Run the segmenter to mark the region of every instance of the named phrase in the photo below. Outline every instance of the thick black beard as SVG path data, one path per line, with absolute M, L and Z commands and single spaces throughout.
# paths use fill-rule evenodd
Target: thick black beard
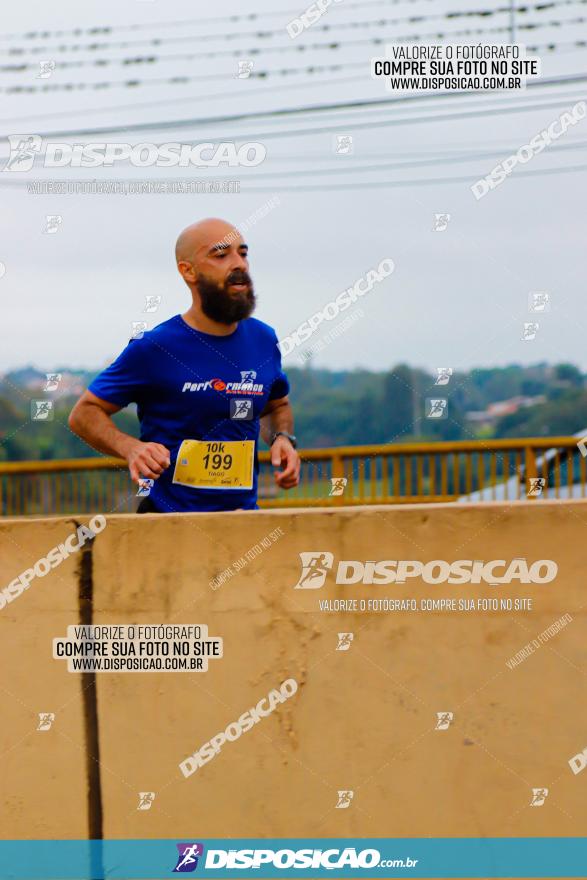
M 212 320 L 227 325 L 246 319 L 253 313 L 256 305 L 256 299 L 252 283 L 244 272 L 238 279 L 244 281 L 250 285 L 248 290 L 237 294 L 228 292 L 228 285 L 235 280 L 230 276 L 222 286 L 203 275 L 199 274 L 197 280 L 197 287 L 200 298 L 203 313 Z

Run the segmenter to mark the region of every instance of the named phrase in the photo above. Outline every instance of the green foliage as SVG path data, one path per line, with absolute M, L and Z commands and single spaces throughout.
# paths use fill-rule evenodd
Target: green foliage
M 286 367 L 291 385 L 291 398 L 296 420 L 296 432 L 305 448 L 376 443 L 451 440 L 480 438 L 567 435 L 583 431 L 587 426 L 587 393 L 581 372 L 572 364 L 520 366 L 474 369 L 468 372 L 455 371 L 446 387 L 435 385 L 435 374 L 401 363 L 384 373 L 365 370 L 341 371 Z M 33 384 L 45 377 L 30 367 L 0 379 L 0 460 L 80 458 L 97 454 L 71 432 L 66 420 L 78 394 L 56 394 L 54 417 L 52 421 L 30 421 L 30 400 L 48 396 Z M 491 403 L 516 397 L 544 395 L 545 402 L 523 407 L 488 426 L 467 420 L 466 415 L 470 410 L 483 411 Z M 448 398 L 448 418 L 432 419 L 426 417 L 426 398 Z M 135 412 L 130 408 L 114 416 L 122 431 L 138 436 L 139 428 Z M 60 368 L 86 386 L 95 374 L 81 371 L 76 373 Z
M 497 424 L 498 436 L 506 437 L 568 436 L 584 431 L 587 426 L 587 391 L 574 389 L 567 391 L 558 390 L 555 398 L 529 408 L 520 410 L 501 419 Z

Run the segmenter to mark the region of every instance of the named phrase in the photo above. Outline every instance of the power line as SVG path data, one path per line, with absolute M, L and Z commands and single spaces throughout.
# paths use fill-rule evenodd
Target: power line
M 432 185 L 450 183 L 469 183 L 477 181 L 476 175 L 470 174 L 456 177 L 424 178 L 394 181 L 388 181 L 382 180 L 345 183 L 341 182 L 329 184 L 296 184 L 291 186 L 278 183 L 270 186 L 254 185 L 241 187 L 240 192 L 284 192 L 348 190 L 379 188 Z M 520 172 L 510 175 L 509 180 L 531 177 L 565 173 L 573 173 L 587 170 L 587 164 L 571 166 L 560 166 L 553 168 Z M 30 180 L 14 179 L 3 176 L 0 179 L 0 188 L 20 188 L 35 183 L 44 183 L 43 179 Z M 135 179 L 110 178 L 106 182 L 111 185 L 131 182 Z M 171 178 L 157 178 L 151 182 L 177 184 L 179 180 Z M 209 177 L 208 182 L 220 182 L 232 179 L 223 177 Z M 95 182 L 82 180 L 79 182 Z
M 220 80 L 233 84 L 235 77 L 222 74 L 213 74 L 190 77 L 174 77 L 166 79 L 105 83 L 73 84 L 59 84 L 58 88 L 68 91 L 88 89 L 98 90 L 115 85 L 149 85 L 166 83 L 181 84 L 195 81 Z M 257 71 L 252 71 L 250 78 L 263 81 L 272 76 L 283 76 L 300 73 L 310 75 L 327 70 L 331 72 L 365 67 L 365 62 L 347 62 L 327 66 L 323 65 L 314 65 L 310 67 Z M 104 107 L 83 108 L 83 112 L 92 114 L 113 111 L 142 109 L 179 103 L 184 104 L 188 98 L 182 97 L 175 99 L 169 99 Z M 278 85 L 265 88 L 255 94 L 263 94 L 308 86 L 332 85 L 362 82 L 364 77 L 350 77 Z M 526 45 L 526 50 L 531 53 L 547 50 L 548 52 L 582 48 L 587 48 L 587 39 L 563 42 Z M 77 109 L 15 117 L 5 117 L 0 122 L 25 122 L 61 116 L 78 116 L 81 110 Z M 429 34 L 395 38 L 399 41 L 406 39 L 426 39 L 430 37 L 442 38 L 465 33 L 475 34 L 490 33 L 507 30 L 507 27 L 454 32 L 454 34 Z M 237 92 L 217 92 L 189 96 L 189 102 L 194 102 L 213 99 L 243 97 Z M 26 93 L 51 90 L 50 86 L 19 86 L 15 87 L 0 88 L 0 93 Z M 80 66 L 85 63 L 99 63 L 95 62 L 75 62 L 60 64 L 59 67 Z M 184 56 L 163 56 L 162 60 L 174 57 L 192 58 L 198 55 Z M 23 68 L 34 68 L 34 64 L 24 64 Z M 0 65 L 0 71 L 9 69 Z M 587 21 L 584 17 L 576 21 Z
M 55 130 L 40 135 L 45 138 L 66 137 L 75 135 L 94 136 L 107 133 L 178 129 L 197 126 L 201 128 L 217 124 L 255 120 L 271 119 L 275 120 L 302 115 L 360 109 L 392 109 L 400 103 L 430 100 L 430 95 L 408 95 L 395 98 L 362 99 L 318 105 L 309 105 L 298 107 L 248 113 L 226 114 L 221 116 L 154 122 L 135 123 L 124 125 Z M 535 83 L 529 82 L 528 88 L 585 82 L 587 75 L 578 74 L 553 78 Z M 271 137 L 313 133 L 332 130 L 327 128 L 282 131 L 259 134 L 256 137 Z M 445 92 L 432 96 L 436 100 L 445 100 L 471 93 L 463 92 Z M 392 120 L 385 120 L 377 124 L 400 124 Z M 363 122 L 349 124 L 354 128 L 361 128 Z M 515 112 L 515 108 L 504 108 L 503 112 Z M 544 104 L 545 107 L 559 106 L 560 101 L 554 104 Z M 524 109 L 532 109 L 537 105 L 532 105 Z M 226 139 L 236 139 L 234 135 Z M 445 115 L 439 118 L 452 118 Z M 241 132 L 236 138 L 243 137 Z M 480 109 L 481 113 L 488 112 Z
M 468 162 L 501 156 L 508 150 L 515 153 L 518 147 L 509 147 L 502 150 L 478 151 L 463 155 L 425 159 L 412 160 L 405 162 L 380 163 L 361 166 L 354 165 L 347 169 L 343 167 L 347 160 L 341 158 L 337 159 L 338 167 L 333 167 L 318 169 L 299 169 L 284 171 L 262 172 L 255 171 L 251 176 L 256 180 L 260 179 L 306 177 L 340 174 L 346 174 L 369 173 L 379 171 L 399 170 L 412 167 L 424 167 Z M 561 144 L 549 147 L 549 153 L 577 149 L 585 150 L 587 146 L 587 140 L 573 144 Z
M 504 107 L 486 108 L 462 112 L 447 113 L 417 117 L 396 118 L 344 124 L 345 132 L 365 129 L 369 129 L 443 121 L 450 121 L 462 119 L 491 116 L 497 114 L 506 115 L 522 112 L 534 112 L 538 109 L 556 109 L 562 106 L 561 100 L 542 104 L 518 105 L 510 107 Z M 335 122 L 318 127 L 285 131 L 281 130 L 264 132 L 246 133 L 247 138 L 254 137 L 259 140 L 268 140 L 273 138 L 303 136 L 340 132 L 340 122 Z M 236 140 L 239 136 L 242 140 L 243 135 L 229 135 L 223 134 L 223 140 Z
M 490 34 L 505 33 L 509 31 L 509 26 L 499 26 L 492 28 L 469 28 L 446 32 L 439 31 L 433 33 L 400 35 L 388 38 L 370 38 L 342 43 L 325 43 L 303 44 L 292 46 L 240 49 L 225 51 L 174 53 L 109 59 L 105 58 L 58 62 L 57 70 L 85 67 L 96 67 L 146 65 L 176 61 L 186 61 L 211 57 L 228 56 L 243 58 L 248 54 L 254 56 L 276 52 L 318 50 L 333 51 L 343 47 L 368 44 L 381 45 L 390 40 L 397 43 L 450 39 L 459 36 L 485 36 Z M 520 24 L 518 30 L 534 30 L 544 28 L 567 26 L 587 23 L 587 17 L 581 16 L 573 19 L 553 20 L 546 22 Z M 0 64 L 0 72 L 19 73 L 38 68 L 38 62 Z M 53 84 L 44 84 L 40 86 L 20 87 L 8 87 L 7 91 L 44 91 L 51 90 Z M 126 85 L 126 81 L 112 81 L 98 85 L 100 87 Z M 551 46 L 562 45 L 584 45 L 584 41 L 578 41 L 568 44 L 546 44 Z M 261 74 L 250 74 L 254 76 L 273 74 L 276 71 L 268 71 Z M 68 88 L 70 84 L 60 84 L 57 88 Z M 96 83 L 87 87 L 99 87 Z M 529 50 L 535 47 L 525 47 Z
M 90 114 L 142 109 L 179 103 L 185 105 L 187 101 L 191 104 L 200 101 L 208 101 L 222 99 L 239 99 L 238 93 L 225 91 L 185 96 L 180 98 L 119 105 L 112 105 L 105 107 L 84 108 L 82 112 Z M 333 86 L 360 82 L 364 80 L 364 76 L 346 76 L 333 79 L 310 80 L 299 82 L 267 86 L 253 94 L 258 95 L 279 92 L 311 86 L 315 88 L 323 86 Z M 49 113 L 15 117 L 6 117 L 0 120 L 0 124 L 8 122 L 17 123 L 35 121 L 62 116 L 69 117 L 73 116 L 79 117 L 81 109 L 74 110 L 54 111 Z M 341 69 L 347 65 L 331 65 L 332 70 Z M 233 77 L 223 77 L 224 81 L 232 83 Z M 364 68 L 364 62 L 358 62 L 357 66 Z
M 458 119 L 473 118 L 479 116 L 488 117 L 497 113 L 501 115 L 519 112 L 534 111 L 538 109 L 557 108 L 561 107 L 561 101 L 547 103 L 508 107 L 499 106 L 468 111 L 431 116 L 379 120 L 356 123 L 345 123 L 345 132 L 359 128 L 363 130 L 384 127 L 392 125 L 400 125 L 427 122 L 434 122 Z M 245 137 L 251 137 L 267 139 L 271 137 L 282 137 L 290 135 L 296 136 L 339 131 L 341 127 L 339 121 L 334 125 L 327 125 L 320 128 L 291 131 L 284 131 L 280 130 L 263 134 L 252 134 L 240 135 L 241 140 Z M 228 136 L 224 134 L 221 140 L 237 140 L 235 136 Z
M 377 181 L 358 183 L 349 183 L 305 185 L 285 186 L 279 185 L 278 193 L 287 191 L 296 192 L 343 190 L 375 188 L 387 188 L 436 185 L 450 183 L 471 183 L 476 181 L 473 175 L 448 178 L 429 178 L 398 181 Z M 538 169 L 533 171 L 517 172 L 511 175 L 507 180 L 513 180 L 546 175 L 587 171 L 587 164 L 582 165 L 570 166 L 551 169 Z M 276 186 L 266 187 L 253 185 L 241 188 L 241 192 L 255 192 L 276 191 Z
M 273 17 L 284 17 L 290 15 L 299 16 L 301 10 L 299 6 L 294 9 L 275 11 L 244 13 L 226 15 L 206 18 L 200 17 L 193 19 L 162 22 L 139 22 L 127 25 L 115 25 L 95 26 L 88 28 L 76 28 L 56 31 L 44 30 L 4 34 L 0 34 L 0 40 L 45 38 L 49 36 L 81 36 L 85 34 L 94 36 L 122 31 L 145 30 L 154 28 L 159 29 L 165 27 L 180 27 L 193 24 L 210 24 L 243 21 L 255 22 L 261 19 Z M 433 0 L 361 0 L 361 2 L 345 2 L 345 9 L 362 9 L 369 6 L 381 6 L 423 2 L 433 2 Z
M 482 147 L 490 147 L 495 154 L 510 153 L 518 149 L 519 145 L 509 145 L 502 140 L 487 143 L 484 138 L 483 144 L 471 145 L 466 147 L 450 145 L 445 142 L 440 142 L 438 147 L 423 150 L 419 144 L 409 149 L 405 147 L 401 150 L 388 150 L 384 152 L 372 152 L 363 150 L 340 159 L 335 160 L 337 164 L 348 166 L 351 172 L 355 167 L 355 162 L 395 158 L 406 158 L 413 160 L 419 157 L 435 157 L 440 160 L 443 156 L 453 157 L 458 156 L 466 157 L 478 154 Z M 327 155 L 323 152 L 309 154 L 305 150 L 303 154 L 272 154 L 270 160 L 272 166 L 275 162 L 304 163 L 332 162 L 332 155 Z M 565 139 L 565 148 L 570 142 L 578 147 L 587 147 L 587 140 L 575 139 L 567 132 Z M 549 152 L 560 149 L 562 145 L 556 144 L 550 146 Z
M 479 107 L 479 93 L 460 92 L 458 93 L 447 93 L 435 96 L 418 96 L 415 107 L 409 105 L 415 100 L 409 96 L 397 99 L 389 109 L 392 114 L 391 119 L 396 118 L 395 112 L 402 109 L 408 112 L 415 112 L 437 110 L 434 106 L 439 96 L 451 100 L 442 102 L 442 109 L 451 111 Z M 381 114 L 382 108 L 365 108 L 361 110 L 361 123 L 357 124 L 349 123 L 346 117 L 350 115 L 350 119 L 356 118 L 356 110 L 347 110 L 344 116 L 337 114 L 333 120 L 327 120 L 330 131 L 337 134 L 344 133 L 353 128 L 368 129 L 373 121 L 366 114 Z M 486 106 L 485 111 L 498 112 L 504 107 L 509 113 L 512 107 L 521 106 L 499 92 L 493 92 L 484 96 L 492 102 L 491 106 Z M 582 100 L 582 95 L 565 93 L 557 95 L 557 107 Z M 534 103 L 522 105 L 526 109 L 542 109 L 546 106 L 543 102 L 545 95 L 536 94 L 528 96 Z M 413 119 L 433 122 L 447 118 L 447 113 L 422 117 L 406 116 L 403 121 L 408 123 Z M 246 132 L 236 136 L 241 141 L 262 135 Z M 202 139 L 183 138 L 182 143 L 189 145 L 197 145 Z M 307 133 L 307 130 L 293 129 L 284 133 L 294 136 L 300 132 Z M 422 107 L 418 106 L 421 101 L 432 101 L 432 105 Z M 377 125 L 388 117 L 378 117 L 374 121 Z M 274 128 L 271 135 L 280 136 Z M 405 104 L 408 106 L 396 106 Z
M 37 54 L 57 51 L 62 52 L 93 51 L 100 49 L 124 49 L 135 46 L 158 45 L 174 43 L 191 42 L 200 36 L 207 41 L 229 41 L 242 37 L 256 37 L 263 40 L 277 36 L 284 37 L 285 27 L 275 29 L 253 32 L 242 32 L 207 34 L 192 34 L 170 37 L 154 37 L 147 39 L 114 42 L 94 43 L 86 45 L 60 46 L 36 46 L 25 49 L 10 49 L 8 54 Z M 405 22 L 427 21 L 447 17 L 442 15 L 405 17 L 387 19 L 333 23 L 327 23 L 313 26 L 314 32 L 340 30 L 356 29 L 394 25 Z M 584 0 L 576 0 L 577 3 Z
M 60 83 L 43 86 L 27 86 L 23 85 L 6 87 L 0 87 L 0 92 L 5 94 L 47 92 L 52 91 L 70 91 L 99 90 L 115 87 L 133 87 L 167 85 L 183 85 L 195 82 L 222 81 L 226 83 L 234 83 L 235 77 L 224 74 L 205 74 L 192 76 L 175 75 L 168 77 L 92 83 Z M 249 79 L 264 80 L 271 76 L 289 76 L 298 74 L 313 75 L 318 73 L 337 72 L 347 68 L 366 68 L 366 62 L 358 62 L 350 64 L 315 64 L 307 67 L 251 72 Z M 238 92 L 224 93 L 224 97 L 239 97 Z M 212 96 L 207 94 L 200 96 L 200 100 L 209 100 Z M 223 96 L 223 93 L 219 93 L 214 97 Z M 357 81 L 354 76 L 351 81 Z M 324 80 L 325 85 L 330 80 Z M 77 116 L 80 111 L 74 111 Z M 299 83 L 295 85 L 299 88 Z M 195 99 L 190 97 L 190 101 Z
M 197 39 L 229 41 L 240 37 L 255 36 L 261 39 L 283 36 L 285 28 L 281 27 L 257 32 L 237 32 L 214 34 L 192 34 L 170 37 L 153 37 L 149 39 L 127 40 L 116 42 L 96 42 L 85 45 L 59 46 L 44 45 L 25 48 L 10 48 L 7 54 L 33 54 L 59 52 L 95 51 L 99 49 L 125 49 L 130 47 L 143 45 L 158 46 L 171 43 L 192 42 Z M 328 23 L 313 26 L 314 32 L 367 27 L 379 27 L 408 23 L 412 24 L 437 20 L 453 20 L 459 18 L 490 17 L 503 14 L 510 14 L 510 4 L 490 9 L 462 10 L 431 15 L 418 15 L 404 16 L 376 21 L 355 21 L 335 23 Z M 516 13 L 526 14 L 531 11 L 540 12 L 565 6 L 585 5 L 587 0 L 551 0 L 551 2 L 541 2 L 516 7 Z
M 143 56 L 138 56 L 134 59 L 125 60 L 121 63 L 152 63 L 156 60 L 178 60 L 203 59 L 223 57 L 248 58 L 270 53 L 305 52 L 309 50 L 332 51 L 351 46 L 374 45 L 383 45 L 391 39 L 378 37 L 341 41 L 331 41 L 324 43 L 292 43 L 278 46 L 250 47 L 239 49 L 214 50 L 194 53 L 172 53 L 160 56 L 153 55 Z M 120 59 L 101 59 L 97 60 L 83 59 L 77 66 L 82 66 L 93 63 L 97 66 L 106 66 L 111 63 L 118 63 Z M 76 66 L 75 62 L 61 62 L 59 67 Z
M 233 84 L 235 77 L 224 74 L 202 74 L 193 76 L 175 75 L 167 77 L 91 83 L 64 83 L 46 84 L 42 86 L 22 85 L 0 87 L 0 94 L 44 93 L 58 91 L 69 91 L 102 90 L 107 88 L 120 87 L 136 88 L 166 85 L 184 85 L 195 82 L 219 81 Z M 329 64 L 313 64 L 306 67 L 283 68 L 251 72 L 247 79 L 263 81 L 269 78 L 301 75 L 310 76 L 323 73 L 335 73 L 346 70 L 367 68 L 367 62 L 360 62 Z M 237 92 L 217 93 L 216 97 L 243 97 Z M 190 98 L 190 101 L 199 100 L 208 100 L 213 96 L 207 94 Z M 365 76 L 346 78 L 346 81 L 364 82 Z M 574 41 L 573 46 L 587 46 L 587 41 Z M 321 84 L 336 84 L 336 80 L 323 80 Z M 79 114 L 78 109 L 67 115 Z M 129 109 L 133 109 L 137 105 L 131 105 Z M 293 87 L 300 87 L 299 82 Z M 315 85 L 320 83 L 306 83 Z
M 104 107 L 57 111 L 48 113 L 0 119 L 0 123 L 10 121 L 20 122 L 60 116 L 79 116 L 80 112 L 95 113 L 125 110 L 133 110 L 158 106 L 168 106 L 173 103 L 185 104 L 188 99 L 190 103 L 221 98 L 240 98 L 244 96 L 236 91 L 228 91 L 193 95 L 176 99 L 170 99 Z M 84 83 L 60 84 L 54 88 L 61 90 L 72 91 L 90 89 L 98 90 L 113 85 L 145 86 L 167 84 L 186 84 L 190 82 L 219 81 L 233 84 L 235 77 L 222 74 L 210 74 L 191 77 L 175 76 L 174 77 L 123 82 L 88 84 Z M 263 81 L 274 76 L 287 76 L 303 74 L 309 77 L 326 72 L 334 73 L 352 69 L 365 69 L 366 62 L 357 62 L 326 65 L 315 64 L 305 68 L 289 68 L 252 72 L 249 78 Z M 311 86 L 315 88 L 321 86 L 365 82 L 365 76 L 350 76 L 337 78 L 277 85 L 254 92 L 254 96 Z M 587 48 L 587 39 L 565 43 L 526 46 L 526 50 L 534 52 L 540 49 L 554 50 L 561 46 L 580 48 Z M 56 90 L 47 87 L 37 88 L 28 86 L 0 88 L 0 93 L 26 93 L 40 91 Z
M 168 106 L 173 103 L 185 105 L 186 101 L 192 102 L 215 100 L 219 98 L 239 98 L 238 92 L 209 92 L 205 94 L 179 98 L 145 102 L 102 107 L 83 108 L 84 113 L 92 114 L 108 112 L 108 113 L 129 110 L 145 109 L 160 106 Z M 268 86 L 254 93 L 256 95 L 264 95 L 269 92 L 282 91 L 293 88 L 297 89 L 309 85 L 316 87 L 321 86 L 363 82 L 364 76 L 352 76 L 301 83 L 283 84 L 276 86 Z M 33 121 L 61 116 L 79 116 L 80 110 L 53 111 L 49 113 L 15 117 L 6 117 L 0 120 L 0 124 L 11 122 L 17 123 Z M 332 70 L 338 69 L 365 68 L 365 62 L 357 62 L 330 66 Z M 408 96 L 396 100 L 406 101 L 432 100 L 445 94 L 436 95 Z M 528 85 L 538 87 L 562 84 L 558 81 L 551 80 Z M 575 43 L 564 43 L 556 45 L 587 45 L 587 41 L 579 41 Z M 528 50 L 537 50 L 541 48 L 547 48 L 548 43 L 543 46 L 526 46 Z M 459 97 L 463 93 L 450 93 L 455 97 Z M 234 78 L 230 77 L 225 80 L 232 82 Z

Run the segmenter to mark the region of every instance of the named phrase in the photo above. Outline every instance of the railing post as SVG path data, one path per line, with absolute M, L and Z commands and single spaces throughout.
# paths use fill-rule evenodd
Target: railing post
M 537 477 L 536 459 L 534 449 L 528 445 L 525 449 L 525 489 L 526 499 L 535 500 L 539 496 L 536 494 L 528 494 L 530 487 L 530 480 Z

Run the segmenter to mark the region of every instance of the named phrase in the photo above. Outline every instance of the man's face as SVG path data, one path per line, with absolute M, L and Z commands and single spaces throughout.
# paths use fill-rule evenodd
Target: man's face
M 233 231 L 220 240 L 210 242 L 199 249 L 193 266 L 196 278 L 196 284 L 204 314 L 211 319 L 224 324 L 230 324 L 248 318 L 255 308 L 256 300 L 252 281 L 249 274 L 248 247 L 237 232 Z

